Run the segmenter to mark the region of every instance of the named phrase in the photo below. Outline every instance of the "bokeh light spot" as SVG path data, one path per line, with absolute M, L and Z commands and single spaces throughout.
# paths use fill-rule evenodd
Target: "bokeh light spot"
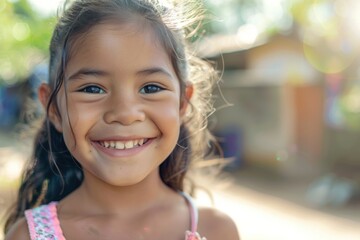
M 23 22 L 18 22 L 13 26 L 12 31 L 13 37 L 18 41 L 22 41 L 29 37 L 30 33 L 30 29 L 28 24 Z
M 15 70 L 11 62 L 7 61 L 8 62 L 4 62 L 0 63 L 0 78 L 4 80 L 6 84 L 10 84 L 9 85 L 14 83 L 15 74 Z

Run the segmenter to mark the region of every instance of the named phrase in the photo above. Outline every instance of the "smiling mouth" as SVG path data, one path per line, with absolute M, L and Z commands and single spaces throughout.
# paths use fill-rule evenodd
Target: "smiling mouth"
M 98 141 L 99 144 L 103 147 L 110 149 L 116 149 L 120 150 L 136 148 L 141 146 L 148 142 L 150 140 L 146 138 L 147 139 L 142 139 L 123 141 Z

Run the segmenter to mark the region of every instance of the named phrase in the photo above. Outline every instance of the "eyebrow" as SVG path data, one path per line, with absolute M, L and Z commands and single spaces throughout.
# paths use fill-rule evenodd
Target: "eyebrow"
M 109 74 L 108 72 L 101 70 L 89 68 L 83 68 L 77 71 L 73 74 L 68 77 L 67 80 L 73 80 L 79 78 L 79 76 L 83 75 L 88 76 L 108 76 Z M 135 74 L 137 75 L 144 76 L 155 74 L 162 74 L 167 76 L 171 78 L 173 78 L 172 74 L 163 68 L 159 67 L 151 67 L 139 71 Z
M 105 71 L 101 70 L 94 69 L 88 68 L 83 68 L 77 71 L 73 74 L 68 77 L 67 80 L 73 80 L 79 78 L 80 75 L 91 76 L 105 76 L 109 75 L 109 73 Z
M 163 68 L 159 67 L 151 67 L 153 68 L 149 68 L 142 70 L 139 71 L 135 74 L 138 75 L 146 75 L 144 76 L 148 75 L 157 74 L 162 74 L 167 76 L 171 78 L 173 78 L 173 75 Z

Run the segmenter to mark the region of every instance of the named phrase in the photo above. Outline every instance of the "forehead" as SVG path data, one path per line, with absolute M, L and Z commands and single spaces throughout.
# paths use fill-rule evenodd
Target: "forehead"
M 74 38 L 70 51 L 70 58 L 66 68 L 71 68 L 71 65 L 80 61 L 84 64 L 97 64 L 117 67 L 125 65 L 124 63 L 141 65 L 150 63 L 171 66 L 170 57 L 161 43 L 159 35 L 152 26 L 144 21 L 139 21 L 120 24 L 113 22 L 108 22 L 95 25 L 86 32 L 81 34 Z
M 124 44 L 124 39 L 134 39 L 138 38 L 142 39 L 144 43 L 151 43 L 152 47 L 160 48 L 158 50 L 164 50 L 160 40 L 160 36 L 156 32 L 154 28 L 148 23 L 146 21 L 134 20 L 125 23 L 114 21 L 108 21 L 101 23 L 95 25 L 83 33 L 78 34 L 73 37 L 71 50 L 70 53 L 71 55 L 75 55 L 84 47 L 89 47 L 106 43 L 110 44 L 111 43 Z

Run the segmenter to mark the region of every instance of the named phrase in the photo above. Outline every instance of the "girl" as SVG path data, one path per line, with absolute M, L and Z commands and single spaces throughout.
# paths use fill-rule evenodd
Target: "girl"
M 211 87 L 210 81 L 214 72 L 211 68 L 191 55 L 183 41 L 188 30 L 186 23 L 194 26 L 193 22 L 180 20 L 180 7 L 161 5 L 159 1 L 141 0 L 76 0 L 68 7 L 55 28 L 50 47 L 49 84 L 42 84 L 38 92 L 40 101 L 47 109 L 46 119 L 36 138 L 32 162 L 25 172 L 15 208 L 6 222 L 5 231 L 7 240 L 38 239 L 65 239 L 70 240 L 111 239 L 134 240 L 141 239 L 156 240 L 183 239 L 194 240 L 206 239 L 213 240 L 239 240 L 234 222 L 226 216 L 212 209 L 196 209 L 191 199 L 184 191 L 184 178 L 190 165 L 190 160 L 200 158 L 209 142 L 205 126 Z

